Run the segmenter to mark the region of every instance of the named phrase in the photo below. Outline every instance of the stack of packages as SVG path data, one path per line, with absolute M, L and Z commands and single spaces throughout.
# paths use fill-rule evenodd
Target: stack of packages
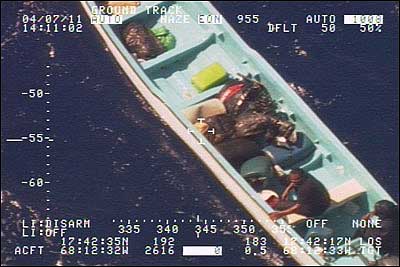
M 128 49 L 137 59 L 144 60 L 148 60 L 154 58 L 163 53 L 174 48 L 176 44 L 176 40 L 174 36 L 164 27 L 153 29 L 149 29 L 142 25 L 137 23 L 131 22 L 123 28 L 122 33 L 122 37 L 124 42 Z
M 259 144 L 272 143 L 279 146 L 288 147 L 296 141 L 295 125 L 280 116 L 277 112 L 277 106 L 264 86 L 258 82 L 244 77 L 242 80 L 233 80 L 224 86 L 217 98 L 224 105 L 226 112 L 222 114 L 213 115 L 205 118 L 204 121 L 195 123 L 195 127 L 206 136 L 209 141 L 214 144 L 221 153 L 234 167 L 238 167 L 245 161 L 250 158 L 262 155 L 262 148 Z

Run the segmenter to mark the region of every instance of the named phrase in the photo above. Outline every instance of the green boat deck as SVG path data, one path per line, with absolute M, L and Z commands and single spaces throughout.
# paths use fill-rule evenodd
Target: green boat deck
M 244 43 L 232 28 L 226 23 L 213 25 L 209 24 L 197 24 L 197 14 L 219 14 L 209 3 L 199 2 L 179 2 L 184 14 L 189 16 L 190 24 L 162 24 L 160 14 L 147 14 L 146 6 L 165 6 L 176 5 L 176 2 L 156 2 L 143 2 L 134 15 L 124 16 L 123 25 L 103 25 L 104 29 L 134 70 L 139 69 L 153 82 L 148 84 L 149 88 L 170 108 L 187 128 L 193 131 L 193 135 L 198 139 L 202 138 L 204 145 L 215 157 L 229 174 L 247 191 L 249 195 L 255 196 L 257 202 L 268 214 L 272 210 L 258 195 L 244 179 L 193 126 L 183 113 L 184 109 L 213 97 L 220 91 L 223 85 L 212 88 L 202 93 L 198 93 L 191 83 L 191 77 L 201 70 L 213 63 L 218 62 L 234 78 L 238 72 L 245 75 L 249 74 L 265 86 L 273 98 L 278 104 L 279 110 L 287 114 L 291 121 L 296 124 L 296 131 L 301 131 L 314 143 L 315 149 L 311 154 L 289 166 L 285 170 L 297 167 L 303 168 L 324 184 L 328 191 L 333 190 L 350 181 L 355 181 L 366 190 L 340 206 L 330 208 L 321 218 L 328 219 L 328 227 L 332 229 L 334 237 L 351 237 L 355 230 L 350 226 L 353 219 L 358 218 L 370 211 L 376 201 L 383 199 L 393 200 L 369 173 L 320 120 L 303 101 L 262 57 Z M 138 63 L 129 53 L 120 39 L 121 27 L 130 22 L 141 23 L 149 28 L 164 26 L 176 37 L 176 47 L 150 60 Z M 319 263 L 330 265 L 341 265 L 345 264 L 356 265 L 363 261 L 358 256 L 339 256 L 337 260 L 317 259 Z M 288 230 L 292 236 L 301 242 L 308 230 L 303 223 L 299 223 L 292 229 Z M 285 220 L 279 220 L 278 224 L 286 224 Z M 87 2 L 90 7 L 96 2 Z

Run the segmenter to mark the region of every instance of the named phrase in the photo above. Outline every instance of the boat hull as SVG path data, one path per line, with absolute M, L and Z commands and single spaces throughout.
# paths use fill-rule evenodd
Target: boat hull
M 145 98 L 148 103 L 157 114 L 193 152 L 214 175 L 215 177 L 224 187 L 242 206 L 262 228 L 272 236 L 278 244 L 288 247 L 297 252 L 290 255 L 301 265 L 310 266 L 328 264 L 325 260 L 311 249 L 296 232 L 289 226 L 285 232 L 277 231 L 277 224 L 270 219 L 267 214 L 273 211 L 230 165 L 218 152 L 215 148 L 208 143 L 204 145 L 198 142 L 203 136 L 194 130 L 191 134 L 188 130 L 188 121 L 179 111 L 180 106 L 175 107 L 168 105 L 164 95 L 159 93 L 154 82 L 145 71 L 146 65 L 142 66 L 124 51 L 122 44 L 114 41 L 117 37 L 107 25 L 94 24 L 96 29 L 107 47 L 121 68 L 140 94 Z M 319 125 L 316 134 L 329 139 L 337 154 L 344 155 L 346 160 L 350 162 L 358 174 L 368 178 L 369 187 L 375 187 L 374 196 L 369 199 L 369 205 L 376 199 L 392 199 L 372 177 L 368 172 L 342 144 L 311 110 L 289 87 L 286 83 L 276 72 L 260 55 L 245 44 L 229 25 L 224 25 L 226 33 L 235 38 L 241 48 L 247 52 L 260 68 L 262 72 L 268 72 L 273 82 L 286 90 L 285 92 L 288 102 L 300 106 L 297 116 L 304 116 L 312 125 Z M 90 6 L 93 2 L 82 1 L 82 6 L 89 17 L 91 13 Z M 201 4 L 213 14 L 220 14 L 208 3 Z

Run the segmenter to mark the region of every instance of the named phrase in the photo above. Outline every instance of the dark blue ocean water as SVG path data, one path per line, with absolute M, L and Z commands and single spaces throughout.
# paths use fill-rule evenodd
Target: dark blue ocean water
M 202 165 L 171 131 L 158 120 L 141 98 L 132 92 L 132 87 L 99 41 L 99 37 L 86 21 L 83 33 L 61 33 L 50 35 L 39 33 L 22 33 L 17 23 L 23 14 L 83 14 L 78 3 L 2 2 L 1 44 L 2 87 L 1 94 L 2 118 L 2 190 L 26 209 L 29 205 L 39 217 L 71 218 L 82 217 L 92 219 L 94 227 L 85 235 L 116 235 L 116 228 L 111 219 L 145 218 L 150 219 L 202 217 L 213 219 L 250 219 L 234 201 L 230 198 Z M 398 8 L 394 2 L 343 3 L 223 2 L 213 3 L 248 44 L 268 60 L 287 81 L 294 84 L 311 107 L 367 168 L 394 198 L 398 199 Z M 224 222 L 218 226 L 224 234 L 221 242 L 227 249 L 222 258 L 144 257 L 140 246 L 134 246 L 134 253 L 127 257 L 85 257 L 71 256 L 60 259 L 65 263 L 95 264 L 146 265 L 154 263 L 188 265 L 250 265 L 275 264 L 281 260 L 288 264 L 293 264 L 291 260 L 283 256 L 271 241 L 270 255 L 274 260 L 244 256 L 242 237 L 232 234 L 232 226 Z M 305 14 L 336 14 L 341 21 L 342 14 L 358 14 L 385 14 L 384 31 L 380 33 L 362 34 L 353 26 L 344 26 L 339 21 L 336 33 L 322 35 L 314 25 L 294 34 L 267 34 L 265 28 L 266 21 L 303 24 Z M 51 129 L 47 132 L 55 141 L 48 150 L 41 144 L 24 145 L 5 143 L 5 139 L 43 131 L 47 127 Z M 50 171 L 51 192 L 30 190 L 20 184 L 25 177 L 42 175 Z M 20 93 L 30 88 L 43 87 L 46 82 L 50 84 L 50 104 L 21 97 Z M 47 257 L 22 258 L 12 259 L 10 263 L 54 264 L 60 257 L 52 254 Z M 237 14 L 260 14 L 262 23 L 250 26 L 236 23 Z M 137 242 L 152 240 L 154 233 L 144 233 Z M 180 238 L 187 243 L 197 241 L 183 233 Z M 213 244 L 217 240 L 205 237 L 202 244 Z M 2 258 L 10 252 L 10 245 L 2 251 Z M 16 217 L 7 210 L 8 219 Z M 55 51 L 55 57 L 48 56 L 51 50 Z M 23 216 L 33 216 L 29 211 Z M 52 164 L 45 168 L 44 162 Z M 43 201 L 48 196 L 50 203 Z

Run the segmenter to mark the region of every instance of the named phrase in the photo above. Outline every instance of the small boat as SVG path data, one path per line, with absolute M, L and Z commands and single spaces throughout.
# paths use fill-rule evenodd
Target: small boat
M 193 2 L 148 1 L 137 3 L 134 14 L 122 14 L 122 24 L 94 24 L 95 28 L 121 68 L 140 93 L 159 116 L 192 151 L 214 175 L 221 184 L 242 206 L 252 217 L 254 221 L 279 243 L 289 255 L 301 265 L 327 265 L 331 266 L 352 265 L 365 265 L 380 258 L 380 254 L 362 241 L 347 239 L 354 234 L 354 219 L 359 219 L 365 214 L 372 210 L 376 202 L 383 199 L 394 201 L 389 195 L 365 168 L 324 124 L 262 56 L 248 46 L 223 18 L 219 12 L 208 2 Z M 301 168 L 311 174 L 323 184 L 329 192 L 332 205 L 321 217 L 311 221 L 314 226 L 310 228 L 310 223 L 299 215 L 289 215 L 275 222 L 270 219 L 269 215 L 273 210 L 260 193 L 255 190 L 245 178 L 246 174 L 234 167 L 194 125 L 189 113 L 194 110 L 204 108 L 220 93 L 224 85 L 217 82 L 208 88 L 200 90 L 193 78 L 215 62 L 234 78 L 237 72 L 250 77 L 263 85 L 276 103 L 280 112 L 286 114 L 290 121 L 296 125 L 296 130 L 302 140 L 295 150 L 287 152 L 271 145 L 264 149 L 276 156 L 285 171 L 295 168 Z M 124 26 L 132 22 L 143 25 L 149 29 L 164 26 L 176 39 L 175 47 L 147 60 L 137 60 L 124 43 L 121 33 Z M 82 1 L 82 5 L 88 16 L 92 16 L 93 7 L 105 2 Z M 321 244 L 331 244 L 328 248 L 336 253 L 331 253 L 307 240 L 313 234 Z M 173 10 L 179 10 L 180 22 L 172 22 L 164 16 L 173 16 Z M 247 163 L 247 172 L 256 172 L 257 165 L 250 159 Z M 328 236 L 324 227 L 314 227 L 323 225 L 326 221 L 330 232 Z M 349 249 L 349 253 L 343 253 L 342 249 Z

